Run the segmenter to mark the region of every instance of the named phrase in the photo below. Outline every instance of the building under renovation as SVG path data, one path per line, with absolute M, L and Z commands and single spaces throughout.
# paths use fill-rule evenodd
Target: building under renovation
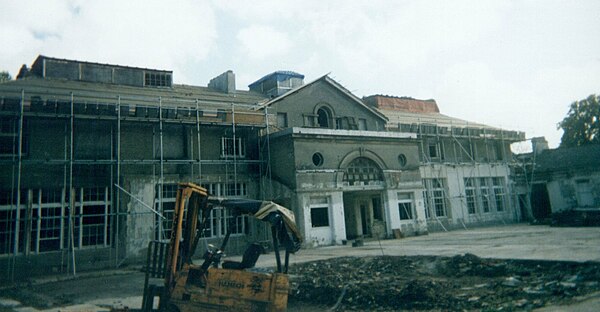
M 150 240 L 168 238 L 178 181 L 201 183 L 215 196 L 272 200 L 293 210 L 308 246 L 339 244 L 358 238 L 383 238 L 424 233 L 428 231 L 519 220 L 508 167 L 513 162 L 509 144 L 524 139 L 523 133 L 499 129 L 442 115 L 434 101 L 376 95 L 360 99 L 327 75 L 305 84 L 303 74 L 277 71 L 254 82 L 245 92 L 236 88 L 234 72 L 228 71 L 210 81 L 206 87 L 174 84 L 171 71 L 75 61 L 39 56 L 29 68 L 23 66 L 16 80 L 0 83 L 0 261 L 6 269 L 0 276 L 11 279 L 23 272 L 63 272 L 111 266 L 139 260 Z M 237 217 L 231 244 L 243 249 L 249 240 L 268 240 L 268 229 L 243 217 Z M 223 236 L 232 217 L 226 209 L 215 209 L 204 235 L 206 243 Z

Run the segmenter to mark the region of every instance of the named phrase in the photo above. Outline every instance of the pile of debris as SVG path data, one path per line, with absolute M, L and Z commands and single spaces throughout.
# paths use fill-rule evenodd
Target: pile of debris
M 461 256 L 449 257 L 422 256 L 410 257 L 391 257 L 387 256 L 360 258 L 346 257 L 294 265 L 290 269 L 293 290 L 289 299 L 291 305 L 304 303 L 326 307 L 332 307 L 340 311 L 362 311 L 366 310 L 389 311 L 412 309 L 423 310 L 515 310 L 527 310 L 548 305 L 572 303 L 574 297 L 588 294 L 600 290 L 600 263 L 584 263 L 544 261 L 483 259 L 471 254 Z

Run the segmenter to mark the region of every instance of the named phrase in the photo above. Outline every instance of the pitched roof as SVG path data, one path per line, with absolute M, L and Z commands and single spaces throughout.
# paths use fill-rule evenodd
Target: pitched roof
M 363 107 L 382 120 L 387 121 L 388 119 L 386 116 L 377 110 L 367 105 L 359 98 L 347 89 L 326 74 L 312 81 L 294 89 L 286 93 L 267 102 L 260 106 L 261 109 L 269 106 L 284 99 L 297 93 L 304 89 L 317 83 L 321 81 L 326 83 L 338 90 L 349 98 L 354 102 L 359 105 Z
M 536 170 L 544 172 L 553 171 L 579 169 L 589 169 L 597 171 L 600 171 L 600 144 L 592 144 L 582 146 L 567 148 L 561 148 L 545 150 L 540 154 L 536 156 Z

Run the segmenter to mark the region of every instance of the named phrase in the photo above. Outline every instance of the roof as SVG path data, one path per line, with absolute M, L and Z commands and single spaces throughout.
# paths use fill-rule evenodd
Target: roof
M 535 162 L 537 171 L 554 171 L 578 169 L 591 169 L 596 171 L 600 171 L 600 144 L 591 144 L 582 146 L 567 148 L 561 148 L 545 150 L 536 156 Z
M 258 103 L 263 102 L 268 98 L 260 94 L 253 92 L 239 90 L 233 93 L 226 93 L 206 87 L 174 84 L 171 88 L 161 87 L 138 87 L 105 83 L 77 81 L 62 79 L 45 79 L 33 76 L 0 84 L 0 91 L 3 96 L 19 97 L 23 89 L 27 97 L 38 96 L 45 98 L 70 99 L 71 91 L 76 99 L 92 102 L 113 102 L 118 97 L 133 104 L 144 105 L 157 105 L 160 97 L 162 105 L 180 105 L 195 106 L 196 101 L 203 106 L 229 106 L 233 104 L 254 106 Z
M 387 122 L 388 118 L 383 114 L 377 110 L 367 105 L 359 98 L 340 84 L 326 74 L 308 83 L 294 89 L 263 104 L 261 108 L 267 107 L 286 98 L 295 94 L 306 88 L 315 84 L 318 82 L 322 81 L 330 85 L 341 92 L 348 97 L 357 104 L 363 107 L 381 119 Z
M 382 95 L 370 95 L 372 96 L 363 97 L 363 101 L 367 104 L 374 107 L 380 109 L 399 110 L 411 112 L 434 113 L 440 113 L 437 103 L 433 99 L 425 100 L 420 100 L 409 97 L 401 97 Z
M 304 79 L 305 76 L 299 73 L 291 71 L 275 71 L 275 72 L 268 74 L 264 76 L 258 80 L 252 83 L 247 87 L 251 88 L 259 84 L 266 80 L 273 78 L 274 78 L 278 81 L 282 81 L 286 80 L 290 78 L 297 78 Z
M 143 70 L 147 70 L 156 72 L 173 73 L 172 71 L 166 70 L 154 69 L 138 67 L 130 66 L 119 65 L 103 63 L 91 62 L 75 60 L 58 58 L 50 57 L 42 55 L 38 55 L 38 56 L 32 65 L 32 69 L 37 67 L 42 65 L 40 64 L 45 60 L 51 60 L 63 62 L 71 62 L 76 63 L 93 65 L 108 66 L 118 68 L 134 69 Z
M 470 127 L 494 130 L 499 130 L 501 129 L 480 123 L 472 122 L 438 113 L 423 113 L 395 110 L 383 109 L 378 110 L 390 119 L 388 125 L 395 127 L 398 124 L 433 124 L 444 127 Z

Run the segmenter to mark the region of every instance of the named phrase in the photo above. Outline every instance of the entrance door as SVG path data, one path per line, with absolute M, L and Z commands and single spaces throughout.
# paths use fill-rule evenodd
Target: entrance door
M 359 203 L 359 207 L 361 216 L 362 232 L 364 236 L 370 236 L 371 234 L 371 224 L 370 211 L 368 202 L 364 200 L 360 200 Z
M 540 220 L 550 217 L 551 211 L 549 196 L 546 185 L 545 183 L 536 183 L 532 185 L 531 203 L 533 218 Z
M 382 203 L 382 196 L 380 191 L 358 191 L 356 192 L 348 192 L 344 193 L 344 216 L 346 231 L 346 236 L 348 240 L 363 237 L 385 237 L 386 233 L 385 222 L 385 209 Z

